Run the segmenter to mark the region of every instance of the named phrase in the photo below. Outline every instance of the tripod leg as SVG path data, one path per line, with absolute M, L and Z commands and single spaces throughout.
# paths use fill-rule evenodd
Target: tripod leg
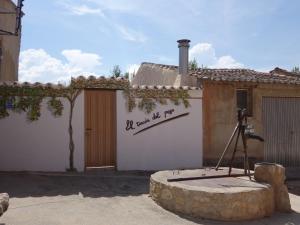
M 225 148 L 218 162 L 216 168 L 215 166 L 215 170 L 219 170 L 217 169 L 219 168 L 224 156 L 225 156 L 225 154 L 227 151 L 237 131 L 239 126 L 239 123 L 238 123 L 235 128 Z
M 239 126 L 238 131 L 238 133 L 236 139 L 234 148 L 230 162 L 229 167 L 229 176 L 230 176 L 233 164 L 233 161 L 237 150 L 237 146 L 238 142 L 241 132 L 241 128 Z

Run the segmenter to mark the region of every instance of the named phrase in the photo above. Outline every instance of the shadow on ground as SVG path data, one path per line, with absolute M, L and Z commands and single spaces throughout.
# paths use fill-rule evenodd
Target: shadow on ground
M 10 197 L 19 197 L 17 198 L 28 197 L 55 196 L 60 195 L 64 196 L 81 194 L 85 197 L 102 197 L 125 196 L 134 196 L 149 193 L 149 175 L 129 176 L 124 175 L 118 176 L 112 175 L 100 176 L 102 175 L 88 176 L 54 176 L 30 174 L 18 174 L 2 173 L 0 176 L 1 183 L 0 188 L 0 193 L 5 192 L 9 193 Z
M 300 180 L 291 180 L 286 182 L 288 189 L 289 193 L 291 193 L 295 195 L 300 196 Z
M 221 221 L 208 219 L 200 218 L 193 218 L 195 217 L 188 216 L 181 214 L 177 214 L 179 217 L 185 220 L 192 222 L 193 224 L 206 225 L 300 225 L 300 213 L 295 211 L 290 212 L 292 213 L 284 213 L 274 212 L 274 214 L 269 217 L 265 217 L 260 219 L 251 220 L 235 221 Z

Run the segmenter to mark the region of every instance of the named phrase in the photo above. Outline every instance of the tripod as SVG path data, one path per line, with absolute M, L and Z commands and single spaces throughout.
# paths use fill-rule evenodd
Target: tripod
M 246 109 L 239 109 L 238 112 L 238 122 L 226 146 L 219 160 L 215 169 L 218 170 L 223 159 L 225 155 L 229 148 L 229 147 L 233 140 L 236 135 L 236 138 L 233 152 L 231 158 L 229 166 L 229 177 L 231 174 L 233 163 L 237 149 L 238 142 L 240 137 L 242 138 L 244 157 L 244 171 L 245 175 L 248 175 L 250 179 L 251 179 L 247 149 L 247 138 L 245 134 L 245 132 L 247 125 L 247 118 Z M 254 138 L 259 139 L 257 135 L 256 137 L 251 137 Z

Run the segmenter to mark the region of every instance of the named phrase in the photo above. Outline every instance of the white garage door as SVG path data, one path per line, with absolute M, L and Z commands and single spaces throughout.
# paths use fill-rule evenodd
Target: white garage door
M 264 157 L 266 161 L 279 163 L 285 166 L 289 167 L 300 166 L 300 98 L 269 97 L 263 97 L 263 109 L 262 109 L 264 136 L 265 140 L 264 149 Z

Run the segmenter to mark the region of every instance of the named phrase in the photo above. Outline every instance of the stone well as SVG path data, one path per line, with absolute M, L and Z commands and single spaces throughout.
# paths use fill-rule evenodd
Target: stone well
M 256 219 L 271 215 L 275 209 L 273 187 L 269 184 L 252 181 L 247 177 L 232 177 L 208 179 L 198 179 L 172 182 L 168 182 L 168 178 L 185 177 L 193 177 L 217 175 L 223 175 L 228 173 L 228 168 L 221 168 L 221 170 L 216 171 L 212 169 L 183 170 L 179 171 L 161 171 L 152 175 L 150 181 L 150 194 L 153 200 L 166 209 L 178 213 L 194 217 L 212 219 L 226 221 L 232 221 Z M 243 170 L 234 169 L 232 173 L 243 173 Z

